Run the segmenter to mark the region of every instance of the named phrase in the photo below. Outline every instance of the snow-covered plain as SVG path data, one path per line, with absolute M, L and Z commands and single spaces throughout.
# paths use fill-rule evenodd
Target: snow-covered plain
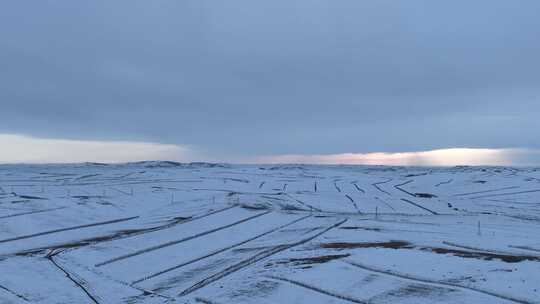
M 201 163 L 142 162 L 122 165 L 83 164 L 79 165 L 0 165 L 0 303 L 353 303 L 540 303 L 540 169 L 486 167 L 423 168 L 358 166 L 232 166 Z

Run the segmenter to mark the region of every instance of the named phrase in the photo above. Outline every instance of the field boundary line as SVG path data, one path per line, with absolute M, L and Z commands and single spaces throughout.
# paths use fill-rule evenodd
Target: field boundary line
M 122 260 L 154 251 L 161 249 L 181 243 L 204 236 L 218 231 L 226 229 L 259 217 L 268 214 L 273 211 L 267 211 L 265 212 L 259 213 L 253 216 L 248 217 L 232 223 L 209 230 L 193 235 L 176 240 L 153 246 L 143 249 L 135 251 L 131 253 L 119 256 L 105 261 L 100 263 L 95 264 L 95 267 L 99 267 L 113 263 Z
M 380 269 L 371 266 L 367 266 L 356 262 L 344 260 L 340 262 L 365 270 L 372 272 L 386 275 L 399 278 L 423 283 L 428 284 L 437 285 L 443 287 L 450 287 L 468 290 L 486 295 L 521 304 L 536 304 L 539 302 L 531 302 L 523 299 L 519 299 L 485 290 L 471 287 L 464 285 L 455 283 L 443 282 L 425 278 L 417 277 L 412 275 L 399 273 L 397 272 Z
M 301 287 L 329 296 L 342 300 L 343 300 L 354 303 L 361 304 L 368 304 L 368 302 L 345 295 L 338 294 L 334 292 L 325 290 L 302 282 L 281 277 L 270 275 L 264 277 L 279 281 L 285 282 Z

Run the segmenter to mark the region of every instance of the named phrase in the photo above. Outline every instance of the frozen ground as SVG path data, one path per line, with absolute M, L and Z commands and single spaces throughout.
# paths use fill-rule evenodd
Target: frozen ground
M 413 168 L 334 166 L 227 166 L 204 164 L 183 165 L 165 162 L 145 162 L 125 165 L 0 166 L 0 303 L 394 303 L 540 303 L 540 170 L 503 168 Z

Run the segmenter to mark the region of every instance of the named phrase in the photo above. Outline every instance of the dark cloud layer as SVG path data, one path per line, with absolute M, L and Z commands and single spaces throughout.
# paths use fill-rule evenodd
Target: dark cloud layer
M 540 3 L 536 0 L 509 1 L 505 0 L 451 1 L 414 0 L 406 1 L 236 0 L 230 1 L 5 1 L 0 4 L 0 133 L 23 133 L 47 137 L 111 140 L 140 140 L 193 145 L 214 154 L 235 156 L 387 151 L 413 151 L 452 147 L 521 148 L 540 148 L 539 126 L 540 100 Z

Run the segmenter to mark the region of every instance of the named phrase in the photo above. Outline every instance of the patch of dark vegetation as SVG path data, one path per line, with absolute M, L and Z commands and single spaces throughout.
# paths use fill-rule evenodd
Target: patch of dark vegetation
M 514 255 L 491 253 L 485 252 L 469 251 L 454 249 L 443 248 L 433 247 L 424 247 L 419 250 L 433 252 L 439 254 L 449 254 L 460 257 L 465 258 L 471 258 L 489 261 L 494 260 L 499 260 L 508 263 L 517 263 L 525 261 L 533 261 L 538 262 L 540 261 L 540 257 L 523 255 Z
M 260 203 L 255 203 L 257 204 L 240 204 L 240 207 L 245 209 L 252 210 L 268 210 L 272 208 L 268 205 Z
M 311 257 L 303 258 L 292 258 L 288 260 L 288 262 L 293 263 L 295 266 L 302 265 L 321 264 L 329 262 L 333 260 L 335 260 L 345 258 L 350 256 L 350 254 L 342 254 L 340 255 L 328 255 Z
M 414 193 L 415 197 L 426 198 L 436 198 L 437 196 L 433 194 L 427 193 Z
M 185 217 L 177 216 L 179 217 L 175 217 L 171 220 L 170 221 L 171 224 L 174 224 L 179 223 L 183 221 L 190 220 L 194 217 L 192 216 Z

